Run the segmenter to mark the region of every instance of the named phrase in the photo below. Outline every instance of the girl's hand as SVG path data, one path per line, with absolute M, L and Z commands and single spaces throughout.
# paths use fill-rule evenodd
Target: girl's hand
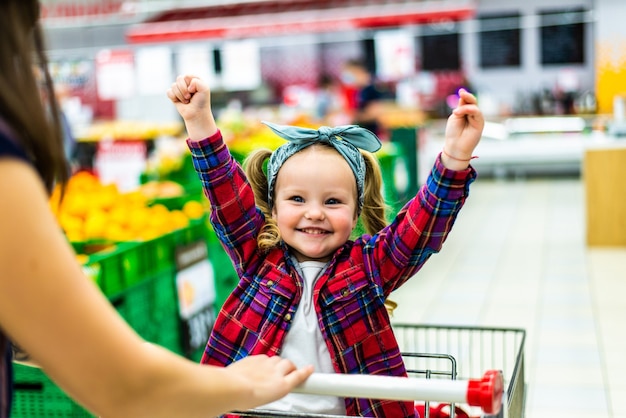
M 459 92 L 460 99 L 458 104 L 448 119 L 445 132 L 445 141 L 441 158 L 444 165 L 448 168 L 456 170 L 462 170 L 467 168 L 472 157 L 473 152 L 481 137 L 484 125 L 484 119 L 482 113 L 478 107 L 476 97 L 464 89 L 460 89 Z
M 236 373 L 240 375 L 243 380 L 243 384 L 252 389 L 253 394 L 252 398 L 247 399 L 248 405 L 242 405 L 241 409 L 247 409 L 271 402 L 282 398 L 307 379 L 313 373 L 313 367 L 309 366 L 298 369 L 291 361 L 277 356 L 269 357 L 265 355 L 255 355 L 244 358 L 230 365 L 225 368 L 231 373 Z
M 210 87 L 200 79 L 192 75 L 180 75 L 167 91 L 167 96 L 175 105 L 177 110 L 183 119 L 190 139 L 195 140 L 199 140 L 210 136 L 217 132 L 217 127 L 211 111 L 210 100 Z

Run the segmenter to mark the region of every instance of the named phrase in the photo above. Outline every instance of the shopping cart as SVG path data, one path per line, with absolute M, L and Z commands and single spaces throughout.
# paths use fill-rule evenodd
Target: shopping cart
M 393 324 L 394 331 L 402 352 L 406 368 L 410 376 L 421 376 L 430 379 L 438 379 L 463 380 L 482 375 L 485 370 L 498 370 L 502 373 L 504 385 L 500 412 L 488 414 L 465 402 L 460 404 L 461 408 L 467 412 L 470 417 L 524 418 L 526 384 L 525 380 L 524 359 L 525 330 L 517 328 Z
M 525 405 L 524 351 L 525 335 L 524 329 L 487 327 L 393 324 L 394 331 L 410 378 L 314 373 L 296 392 L 301 393 L 347 397 L 422 401 L 423 418 L 429 418 L 431 402 L 438 407 L 445 402 L 450 417 L 455 418 L 457 408 L 471 417 L 492 418 L 523 418 Z M 345 416 L 260 410 L 233 413 L 242 417 L 344 418 Z

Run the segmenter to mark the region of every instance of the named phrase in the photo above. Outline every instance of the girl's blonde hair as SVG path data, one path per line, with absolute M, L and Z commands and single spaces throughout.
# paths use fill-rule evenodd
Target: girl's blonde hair
M 265 216 L 266 221 L 257 239 L 259 250 L 267 251 L 275 247 L 280 243 L 281 237 L 276 223 L 272 217 L 268 201 L 268 182 L 264 167 L 272 152 L 267 149 L 258 149 L 250 154 L 243 163 L 246 175 L 254 193 L 256 205 Z M 382 191 L 383 182 L 381 169 L 375 156 L 371 153 L 360 150 L 365 160 L 366 171 L 364 187 L 364 203 L 360 214 L 360 218 L 367 233 L 374 234 L 387 225 L 386 212 L 386 207 Z M 332 147 L 324 144 L 310 146 L 325 146 Z

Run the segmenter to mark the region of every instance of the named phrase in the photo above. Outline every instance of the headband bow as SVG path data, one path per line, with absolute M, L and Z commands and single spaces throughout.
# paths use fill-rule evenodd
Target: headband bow
M 263 121 L 274 133 L 290 142 L 281 146 L 272 153 L 267 166 L 268 188 L 268 200 L 270 209 L 273 205 L 273 196 L 276 177 L 281 166 L 287 159 L 302 149 L 319 142 L 329 144 L 339 152 L 349 165 L 356 177 L 359 212 L 362 207 L 364 199 L 364 187 L 366 167 L 363 157 L 357 148 L 372 152 L 378 151 L 381 147 L 381 142 L 375 134 L 368 130 L 356 125 L 347 125 L 335 127 L 329 127 L 323 126 L 316 130 L 314 129 L 292 126 L 278 125 Z

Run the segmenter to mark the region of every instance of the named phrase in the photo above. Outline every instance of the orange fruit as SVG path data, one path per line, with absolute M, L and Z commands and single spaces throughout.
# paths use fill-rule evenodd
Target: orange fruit
M 199 219 L 205 215 L 205 210 L 203 204 L 197 201 L 191 200 L 184 204 L 182 210 L 185 215 L 191 219 Z
M 187 227 L 189 224 L 189 219 L 185 213 L 181 210 L 174 210 L 170 212 L 169 221 L 171 226 L 171 230 L 179 229 Z
M 104 238 L 106 233 L 107 228 L 108 216 L 105 212 L 97 210 L 90 213 L 86 219 L 83 227 L 84 229 L 84 234 L 87 239 L 95 239 Z

